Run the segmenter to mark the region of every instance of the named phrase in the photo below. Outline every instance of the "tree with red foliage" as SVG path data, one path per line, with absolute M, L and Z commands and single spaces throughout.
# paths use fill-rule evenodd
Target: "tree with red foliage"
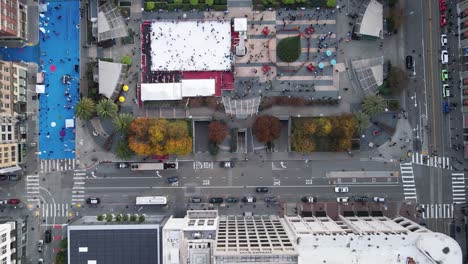
M 218 143 L 222 142 L 226 137 L 228 133 L 228 129 L 226 125 L 223 123 L 219 121 L 212 121 L 208 126 L 208 137 L 211 142 Z
M 276 139 L 279 138 L 281 131 L 281 124 L 279 119 L 275 117 L 267 115 L 263 115 L 265 116 L 261 116 L 257 117 L 254 123 L 253 128 L 253 132 L 259 142 L 271 142 Z

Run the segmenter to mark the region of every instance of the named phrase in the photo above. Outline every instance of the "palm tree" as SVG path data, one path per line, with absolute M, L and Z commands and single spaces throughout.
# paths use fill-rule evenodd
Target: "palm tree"
M 112 214 L 108 214 L 105 219 L 106 219 L 107 222 L 111 222 L 113 219 L 114 218 Z
M 114 125 L 116 130 L 124 134 L 127 134 L 130 126 L 134 119 L 134 118 L 131 114 L 127 113 L 120 113 L 120 114 L 114 117 L 113 122 Z
M 124 214 L 122 218 L 123 223 L 124 222 L 127 222 L 129 219 L 129 215 L 128 214 Z
M 122 140 L 118 142 L 116 148 L 116 156 L 120 159 L 124 160 L 128 160 L 132 158 L 135 154 L 130 148 L 128 145 L 128 143 L 126 140 Z
M 140 223 L 144 222 L 145 220 L 145 214 L 144 216 L 143 214 L 139 216 L 138 221 Z
M 88 120 L 95 116 L 96 112 L 96 105 L 92 98 L 84 97 L 78 103 L 75 108 L 75 116 L 79 118 L 84 120 Z
M 117 115 L 118 107 L 114 102 L 108 99 L 102 99 L 97 103 L 96 110 L 98 115 L 103 118 L 108 119 L 115 117 Z
M 368 115 L 370 116 L 378 114 L 384 111 L 385 106 L 385 102 L 383 97 L 378 95 L 372 95 L 364 98 L 362 104 L 362 111 Z
M 368 115 L 361 111 L 359 111 L 354 113 L 354 118 L 357 126 L 357 130 L 358 134 L 363 134 L 371 124 L 370 120 Z
M 99 221 L 103 221 L 104 218 L 102 214 L 98 214 L 100 215 L 97 215 L 97 220 Z

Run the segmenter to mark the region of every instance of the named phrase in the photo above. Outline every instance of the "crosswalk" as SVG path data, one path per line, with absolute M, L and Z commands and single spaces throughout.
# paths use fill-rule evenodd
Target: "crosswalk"
M 420 208 L 422 209 L 421 216 L 422 218 L 427 219 L 437 219 L 452 218 L 453 216 L 453 204 L 420 204 Z
M 464 174 L 463 172 L 459 172 L 457 173 L 452 173 L 451 178 L 452 176 L 452 191 L 453 203 L 465 203 L 466 201 L 466 190 Z
M 75 170 L 73 174 L 73 178 L 72 197 L 72 205 L 79 204 L 83 203 L 85 199 L 85 186 L 86 172 L 81 170 Z
M 453 168 L 450 164 L 450 158 L 446 157 L 433 156 L 425 155 L 415 152 L 412 155 L 412 163 L 422 165 L 439 168 L 447 169 L 451 170 Z
M 40 209 L 41 215 L 44 218 L 53 218 L 68 217 L 68 215 L 70 208 L 69 204 L 65 204 L 61 203 L 63 204 L 44 204 L 40 205 Z
M 76 166 L 76 160 L 74 159 L 49 159 L 45 160 L 41 160 L 40 167 L 40 172 L 43 173 L 47 173 L 59 171 L 67 171 L 74 170 Z
M 39 175 L 27 175 L 26 178 L 26 195 L 28 203 L 35 202 L 40 202 L 39 198 L 40 192 L 40 179 Z
M 400 165 L 400 169 L 403 186 L 403 192 L 405 200 L 412 200 L 417 201 L 416 187 L 415 184 L 413 170 L 412 163 L 401 163 Z

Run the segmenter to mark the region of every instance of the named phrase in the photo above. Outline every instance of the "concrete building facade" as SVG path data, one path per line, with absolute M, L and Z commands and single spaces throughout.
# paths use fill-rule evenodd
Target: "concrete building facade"
M 25 41 L 27 37 L 28 23 L 28 8 L 24 0 L 0 0 L 0 39 L 3 39 Z
M 0 264 L 16 264 L 27 263 L 23 260 L 26 256 L 27 232 L 27 223 L 25 218 L 19 218 L 17 219 L 0 219 Z

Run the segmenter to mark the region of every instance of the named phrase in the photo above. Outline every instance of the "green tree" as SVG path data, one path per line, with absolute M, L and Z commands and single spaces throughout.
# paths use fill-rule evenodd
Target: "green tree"
M 315 118 L 316 126 L 317 124 L 316 131 L 317 136 L 322 137 L 328 136 L 332 131 L 333 126 L 329 118 L 321 117 L 316 119 Z
M 327 3 L 326 4 L 328 8 L 336 8 L 336 0 L 327 0 Z
M 156 7 L 155 2 L 151 1 L 150 2 L 146 2 L 145 5 L 145 10 L 148 11 L 153 11 L 155 8 Z
M 134 118 L 131 114 L 127 113 L 121 113 L 114 117 L 113 122 L 115 129 L 120 132 L 124 134 L 127 134 L 129 131 L 130 126 L 132 123 L 134 119 Z
M 61 251 L 57 253 L 55 257 L 55 263 L 58 264 L 67 264 L 67 252 L 65 251 Z
M 127 56 L 122 57 L 121 62 L 123 64 L 130 66 L 132 64 L 132 60 L 131 56 L 125 55 Z
M 99 221 L 103 221 L 104 219 L 103 215 L 102 214 L 98 214 L 100 215 L 97 215 L 97 220 Z
M 68 240 L 66 236 L 65 238 L 63 238 L 60 242 L 60 243 L 59 247 L 63 250 L 67 250 L 68 242 Z
M 205 0 L 205 2 L 208 6 L 212 6 L 214 4 L 214 0 Z
M 132 158 L 135 154 L 133 151 L 129 146 L 127 140 L 122 140 L 117 143 L 116 150 L 116 156 L 120 159 L 124 160 L 128 160 Z
M 359 111 L 354 113 L 355 122 L 357 126 L 357 131 L 360 135 L 364 133 L 370 126 L 371 124 L 369 116 L 365 113 L 361 111 Z
M 107 222 L 111 222 L 113 219 L 113 218 L 112 214 L 107 214 L 106 216 L 106 220 Z
M 198 5 L 199 1 L 197 0 L 190 0 L 190 4 L 193 5 Z
M 92 98 L 84 97 L 78 103 L 75 108 L 75 116 L 83 120 L 88 120 L 94 117 L 96 113 L 96 105 Z
M 96 110 L 98 115 L 103 118 L 108 119 L 114 118 L 117 115 L 118 107 L 114 102 L 108 99 L 102 99 L 97 103 Z
M 132 214 L 130 217 L 130 221 L 133 222 L 137 221 L 137 215 L 136 214 Z
M 278 42 L 277 47 L 277 55 L 280 60 L 284 62 L 293 62 L 297 60 L 300 56 L 301 52 L 301 40 L 299 34 L 298 36 L 288 37 L 283 39 Z
M 144 222 L 145 220 L 145 214 L 144 216 L 143 214 L 139 216 L 138 221 L 140 223 Z
M 130 219 L 129 218 L 128 214 L 124 214 L 122 218 L 123 223 L 124 222 L 126 222 Z
M 288 4 L 288 5 L 296 3 L 295 2 L 295 0 L 282 0 L 283 5 L 284 4 Z
M 362 111 L 368 115 L 370 116 L 374 115 L 379 114 L 384 110 L 385 106 L 385 102 L 383 97 L 378 95 L 372 95 L 364 98 L 362 104 Z
M 223 142 L 226 137 L 228 133 L 228 129 L 226 125 L 222 122 L 218 121 L 212 121 L 208 126 L 208 140 L 217 144 Z
M 117 214 L 115 218 L 115 219 L 117 222 L 121 222 L 123 218 L 122 214 Z

